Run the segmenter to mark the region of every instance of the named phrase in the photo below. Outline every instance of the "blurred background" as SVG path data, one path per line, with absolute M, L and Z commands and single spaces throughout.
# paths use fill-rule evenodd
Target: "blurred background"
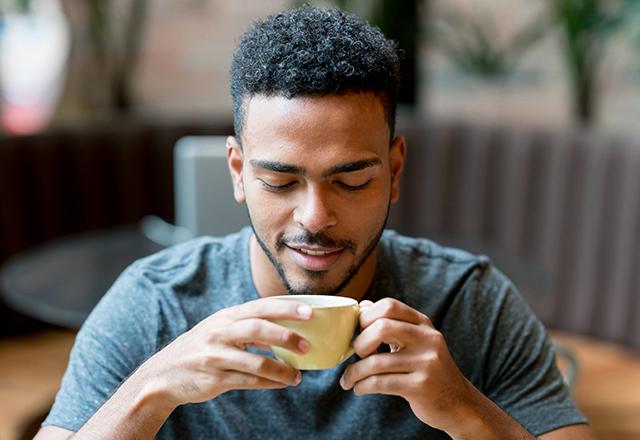
M 553 334 L 571 377 L 575 398 L 602 439 L 640 439 L 640 356 L 640 123 L 640 0 L 336 0 L 311 2 L 352 11 L 381 28 L 403 50 L 403 80 L 398 119 L 399 132 L 406 134 L 410 147 L 403 194 L 390 219 L 390 227 L 489 255 L 514 281 Z M 0 439 L 28 438 L 52 402 L 77 328 L 120 271 L 131 261 L 192 235 L 225 231 L 185 224 L 179 211 L 187 194 L 197 194 L 195 204 L 213 190 L 199 173 L 226 176 L 219 159 L 202 158 L 200 171 L 174 147 L 186 135 L 208 140 L 232 133 L 228 70 L 235 43 L 253 20 L 304 2 L 289 0 L 0 0 Z
M 546 0 L 538 2 L 495 0 L 422 0 L 394 3 L 381 0 L 316 1 L 358 13 L 400 41 L 412 71 L 404 78 L 412 83 L 404 98 L 416 111 L 435 116 L 469 117 L 480 121 L 563 127 L 580 121 L 607 131 L 634 133 L 638 109 L 640 62 L 640 23 L 637 0 Z M 3 0 L 3 126 L 7 133 L 39 131 L 46 127 L 93 122 L 118 116 L 154 118 L 229 119 L 230 106 L 227 71 L 234 44 L 244 29 L 255 19 L 303 1 L 143 0 Z M 39 128 L 34 122 L 39 106 L 27 111 L 37 92 L 51 107 Z

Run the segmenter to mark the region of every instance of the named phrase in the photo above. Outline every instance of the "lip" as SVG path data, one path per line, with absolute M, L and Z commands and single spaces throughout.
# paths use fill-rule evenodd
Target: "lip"
M 306 246 L 301 246 L 299 247 L 286 245 L 286 248 L 290 250 L 294 261 L 296 264 L 306 270 L 315 271 L 325 271 L 330 269 L 331 267 L 338 259 L 344 251 L 344 248 L 338 249 L 317 248 Z M 304 253 L 300 249 L 308 250 L 314 252 L 327 252 L 323 255 L 312 255 Z

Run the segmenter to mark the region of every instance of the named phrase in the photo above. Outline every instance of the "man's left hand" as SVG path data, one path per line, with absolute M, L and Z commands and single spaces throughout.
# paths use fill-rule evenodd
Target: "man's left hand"
M 479 392 L 462 374 L 451 357 L 443 335 L 435 329 L 430 318 L 396 299 L 386 298 L 375 303 L 366 300 L 361 303 L 360 324 L 363 332 L 353 342 L 355 353 L 363 359 L 347 367 L 341 381 L 342 387 L 347 390 L 352 388 L 357 395 L 376 394 L 396 395 L 405 399 L 416 416 L 425 423 L 433 427 L 450 432 L 473 405 Z M 391 346 L 391 352 L 385 353 L 376 352 L 382 343 Z

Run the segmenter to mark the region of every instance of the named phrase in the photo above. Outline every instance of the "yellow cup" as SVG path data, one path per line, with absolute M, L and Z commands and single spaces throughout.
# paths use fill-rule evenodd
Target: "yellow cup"
M 293 367 L 302 370 L 317 370 L 335 367 L 353 355 L 352 339 L 359 319 L 359 307 L 357 301 L 351 298 L 325 295 L 285 295 L 273 297 L 279 299 L 301 301 L 311 306 L 313 310 L 312 318 L 304 321 L 290 320 L 273 320 L 278 324 L 291 329 L 309 341 L 311 346 L 308 352 L 304 354 L 298 354 L 276 346 L 271 346 L 272 351 L 277 357 Z

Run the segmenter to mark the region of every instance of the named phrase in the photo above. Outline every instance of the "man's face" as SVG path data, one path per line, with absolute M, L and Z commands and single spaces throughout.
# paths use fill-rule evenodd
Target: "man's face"
M 293 98 L 253 96 L 246 107 L 242 151 L 233 138 L 228 160 L 234 181 L 235 195 L 239 202 L 246 201 L 256 239 L 289 293 L 302 294 L 338 294 L 363 267 L 372 272 L 375 266 L 365 264 L 372 256 L 385 224 L 390 203 L 397 200 L 399 179 L 404 153 L 404 140 L 397 138 L 390 148 L 388 127 L 381 102 L 373 94 L 349 94 L 344 96 L 302 97 Z

